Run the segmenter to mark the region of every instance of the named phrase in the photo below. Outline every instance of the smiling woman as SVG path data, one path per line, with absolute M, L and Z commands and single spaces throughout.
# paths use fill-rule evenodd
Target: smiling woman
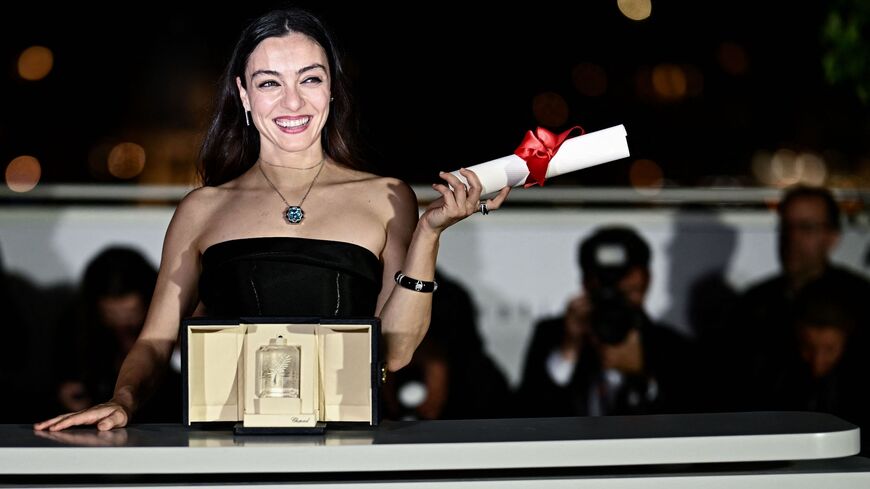
M 302 124 L 298 132 L 307 134 L 293 143 L 311 148 L 315 134 L 322 139 L 319 146 L 331 160 L 350 168 L 360 169 L 355 132 L 352 127 L 355 121 L 349 83 L 330 33 L 312 15 L 296 16 L 285 25 L 280 12 L 271 12 L 253 23 L 239 40 L 221 80 L 215 115 L 203 145 L 201 175 L 204 185 L 220 184 L 238 176 L 259 158 L 261 140 L 276 149 L 289 142 L 286 138 L 275 138 L 280 133 L 299 134 L 290 129 Z M 299 153 L 298 158 L 303 159 L 307 156 L 309 166 L 320 159 Z M 273 156 L 264 158 L 266 162 L 277 163 Z
M 261 135 L 260 160 L 273 165 L 296 169 L 317 166 L 322 150 L 315 142 L 326 122 L 329 111 L 330 90 L 326 56 L 323 49 L 304 34 L 292 33 L 282 37 L 265 39 L 251 55 L 243 81 L 241 77 L 235 78 L 244 108 L 251 115 L 250 119 Z M 295 161 L 286 165 L 279 165 L 277 161 L 287 158 L 290 154 Z
M 188 194 L 179 205 L 167 231 L 157 284 L 142 332 L 120 369 L 112 400 L 87 410 L 63 415 L 35 425 L 36 429 L 60 430 L 73 425 L 96 424 L 101 431 L 124 425 L 152 391 L 169 360 L 181 319 L 192 314 L 228 317 L 274 316 L 379 316 L 385 341 L 387 367 L 393 371 L 406 365 L 428 329 L 432 301 L 431 288 L 397 287 L 392 277 L 404 275 L 422 283 L 432 283 L 440 236 L 445 229 L 481 209 L 481 184 L 474 173 L 463 170 L 468 188 L 454 175 L 442 173 L 443 182 L 432 186 L 442 195 L 418 218 L 416 197 L 406 183 L 361 170 L 354 153 L 350 97 L 339 58 L 329 34 L 316 17 L 302 10 L 280 10 L 259 17 L 243 31 L 221 80 L 214 116 L 203 145 L 201 174 L 204 186 Z M 510 190 L 506 188 L 485 203 L 489 210 L 498 209 Z

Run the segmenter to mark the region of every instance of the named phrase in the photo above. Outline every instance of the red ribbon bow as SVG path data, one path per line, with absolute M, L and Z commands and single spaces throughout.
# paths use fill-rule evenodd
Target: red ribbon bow
M 530 173 L 524 184 L 525 188 L 536 185 L 543 186 L 549 163 L 560 147 L 572 132 L 579 129 L 581 135 L 585 133 L 582 127 L 575 126 L 570 129 L 558 135 L 542 127 L 527 132 L 523 140 L 514 153 L 526 162 Z

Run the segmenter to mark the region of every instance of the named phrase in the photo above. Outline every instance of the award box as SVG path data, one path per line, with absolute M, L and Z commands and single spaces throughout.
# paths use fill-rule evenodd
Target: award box
M 320 433 L 328 424 L 343 423 L 374 425 L 379 423 L 378 395 L 384 371 L 379 354 L 379 320 L 375 318 L 249 317 L 237 319 L 190 318 L 183 320 L 180 334 L 183 388 L 183 422 L 185 426 L 202 426 L 208 423 L 234 423 L 236 433 Z

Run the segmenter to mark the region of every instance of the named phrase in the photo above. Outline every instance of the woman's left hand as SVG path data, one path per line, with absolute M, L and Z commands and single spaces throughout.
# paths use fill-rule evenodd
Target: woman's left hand
M 457 177 L 451 173 L 441 172 L 439 176 L 451 186 L 441 183 L 433 184 L 433 188 L 440 193 L 441 197 L 431 203 L 420 218 L 420 222 L 437 233 L 480 210 L 482 185 L 474 172 L 463 168 L 458 171 L 468 181 L 468 187 Z M 500 190 L 496 196 L 485 201 L 486 208 L 490 211 L 498 209 L 507 197 L 511 188 L 507 186 Z

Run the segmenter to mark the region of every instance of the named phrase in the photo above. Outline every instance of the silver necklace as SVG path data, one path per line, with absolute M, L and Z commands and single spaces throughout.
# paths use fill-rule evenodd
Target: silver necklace
M 261 163 L 264 162 L 270 166 L 282 168 L 292 170 L 302 170 L 300 171 L 309 170 L 318 167 L 323 161 L 323 159 L 319 162 L 313 165 L 306 167 L 298 167 L 286 166 L 273 163 L 260 159 Z
M 302 198 L 297 205 L 291 205 L 284 197 L 280 191 L 268 177 L 262 168 L 262 163 L 257 166 L 267 182 L 287 206 L 283 213 L 284 219 L 290 224 L 301 224 L 305 216 L 304 212 L 301 207 L 314 185 L 322 170 L 324 165 L 325 157 L 317 164 L 321 166 L 320 167 L 308 188 Z

